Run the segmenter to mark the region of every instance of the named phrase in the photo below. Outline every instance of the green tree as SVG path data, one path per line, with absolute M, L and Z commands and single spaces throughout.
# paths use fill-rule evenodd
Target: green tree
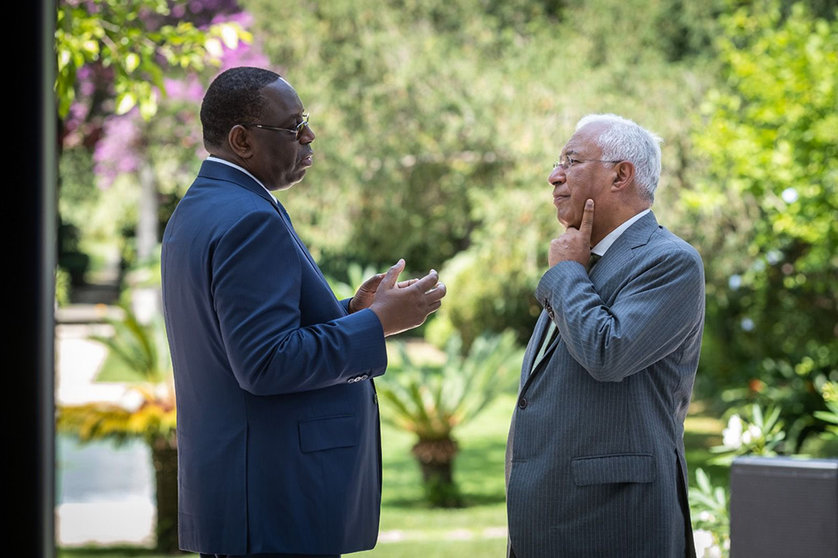
M 281 8 L 294 14 L 294 18 L 276 17 L 277 3 L 257 0 L 242 3 L 255 15 L 254 31 L 263 40 L 265 50 L 296 88 L 312 113 L 312 125 L 319 135 L 315 146 L 317 162 L 306 181 L 304 196 L 296 189 L 284 195 L 302 235 L 306 237 L 328 274 L 340 276 L 349 261 L 361 261 L 382 268 L 403 256 L 412 270 L 425 271 L 440 264 L 467 246 L 475 223 L 467 188 L 483 187 L 491 191 L 500 187 L 506 155 L 494 115 L 502 110 L 503 97 L 497 86 L 500 70 L 488 64 L 489 52 L 496 54 L 505 38 L 493 22 L 468 10 L 472 3 L 336 1 L 325 6 L 295 1 Z M 483 22 L 493 26 L 489 29 L 478 29 Z
M 618 112 L 642 122 L 665 136 L 666 185 L 657 204 L 673 209 L 690 171 L 688 115 L 709 79 L 705 63 L 697 58 L 713 29 L 714 8 L 691 7 L 675 27 L 671 16 L 683 2 L 673 0 L 649 6 L 644 0 L 577 2 L 526 0 L 403 1 L 337 0 L 325 6 L 300 1 L 280 6 L 268 0 L 246 0 L 242 3 L 254 16 L 254 32 L 278 69 L 287 75 L 312 113 L 317 161 L 301 187 L 282 194 L 298 228 L 329 275 L 343 278 L 349 261 L 383 267 L 404 256 L 411 272 L 439 268 L 446 283 L 455 272 L 458 297 L 449 297 L 439 314 L 444 340 L 452 328 L 462 329 L 466 345 L 483 331 L 500 332 L 510 326 L 524 341 L 538 314 L 531 294 L 546 265 L 547 240 L 558 232 L 545 179 L 563 141 L 569 137 L 576 119 L 589 112 Z M 692 24 L 690 42 L 674 55 L 670 43 Z
M 809 433 L 823 430 L 823 423 L 813 418 L 813 411 L 825 409 L 819 387 L 828 380 L 838 378 L 838 224 L 838 93 L 838 22 L 814 17 L 803 4 L 795 4 L 784 14 L 780 1 L 760 0 L 738 9 L 723 19 L 724 31 L 717 44 L 724 67 L 724 84 L 707 94 L 693 140 L 706 165 L 705 178 L 684 198 L 695 220 L 702 223 L 695 233 L 707 256 L 708 324 L 705 337 L 705 371 L 722 385 L 735 386 L 726 399 L 750 400 L 780 405 L 796 452 Z
M 241 39 L 249 37 L 236 22 L 215 24 L 205 30 L 199 29 L 190 21 L 180 21 L 174 24 L 149 25 L 156 17 L 158 21 L 171 14 L 170 4 L 165 0 L 138 0 L 130 3 L 117 0 L 93 0 L 89 2 L 72 2 L 65 0 L 58 3 L 55 42 L 57 69 L 55 85 L 59 118 L 65 118 L 77 96 L 79 70 L 85 66 L 96 64 L 110 70 L 114 97 L 113 113 L 123 115 L 138 105 L 142 117 L 149 119 L 156 113 L 160 96 L 165 94 L 165 73 L 168 68 L 176 68 L 187 71 L 200 71 L 220 55 L 224 44 L 233 49 Z
M 68 199 L 61 200 L 64 188 L 59 188 L 59 264 L 72 270 L 75 284 L 86 270 L 88 258 L 74 235 L 81 236 L 91 227 L 87 221 L 91 213 L 77 208 L 99 203 L 99 196 L 94 186 L 97 182 L 91 174 L 89 160 L 102 138 L 117 135 L 125 137 L 120 158 L 123 165 L 135 157 L 146 158 L 147 140 L 142 133 L 131 135 L 130 130 L 109 131 L 106 122 L 108 117 L 127 115 L 134 109 L 142 121 L 148 123 L 157 113 L 167 94 L 167 79 L 198 74 L 219 65 L 224 48 L 233 48 L 252 37 L 236 22 L 224 22 L 201 27 L 181 16 L 183 1 L 143 0 L 128 3 L 115 0 L 93 0 L 85 3 L 63 0 L 57 3 L 55 39 L 57 66 L 55 85 L 59 131 L 60 162 L 62 169 L 62 184 L 70 180 Z M 137 202 L 133 204 L 136 226 L 134 247 L 142 260 L 151 256 L 158 239 L 159 194 L 153 165 L 140 163 L 132 186 Z M 177 141 L 167 144 L 169 153 L 177 150 Z M 115 216 L 111 213 L 108 220 L 113 223 Z M 128 138 L 137 138 L 132 145 Z

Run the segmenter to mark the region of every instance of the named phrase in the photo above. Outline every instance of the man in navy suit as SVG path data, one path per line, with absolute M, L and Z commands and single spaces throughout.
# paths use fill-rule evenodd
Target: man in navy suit
M 287 189 L 301 180 L 312 163 L 314 135 L 300 99 L 290 84 L 273 71 L 240 66 L 221 73 L 208 88 L 201 107 L 204 144 L 210 154 L 166 226 L 162 250 L 162 277 L 164 313 L 173 361 L 178 416 L 179 500 L 179 547 L 206 557 L 244 557 L 335 556 L 374 547 L 378 534 L 381 482 L 379 415 L 373 378 L 384 373 L 387 361 L 385 337 L 419 326 L 439 306 L 446 290 L 434 271 L 419 279 L 398 282 L 404 261 L 367 280 L 350 300 L 337 300 L 314 260 L 294 230 L 288 214 L 270 192 Z
M 549 178 L 558 219 L 566 230 L 549 244 L 548 268 L 537 286 L 536 296 L 543 309 L 525 353 L 518 398 L 509 433 L 506 463 L 509 555 L 518 558 L 681 558 L 695 555 L 689 515 L 683 429 L 698 363 L 704 319 L 704 281 L 702 260 L 694 248 L 658 224 L 651 208 L 661 169 L 659 138 L 631 121 L 614 115 L 590 115 L 580 121 Z

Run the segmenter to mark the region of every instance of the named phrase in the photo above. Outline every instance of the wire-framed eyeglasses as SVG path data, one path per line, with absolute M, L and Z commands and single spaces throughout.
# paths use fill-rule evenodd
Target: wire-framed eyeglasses
M 560 160 L 553 164 L 553 168 L 556 169 L 560 167 L 564 170 L 567 170 L 571 168 L 575 165 L 581 163 L 590 162 L 615 163 L 622 161 L 620 160 L 610 160 L 588 159 L 587 160 L 575 159 L 567 155 L 563 155 Z

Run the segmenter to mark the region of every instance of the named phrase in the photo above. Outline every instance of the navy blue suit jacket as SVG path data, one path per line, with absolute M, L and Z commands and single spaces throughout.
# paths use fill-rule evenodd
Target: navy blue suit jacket
M 349 315 L 348 302 L 337 300 L 311 255 L 297 236 L 283 207 L 246 173 L 219 162 L 204 161 L 198 176 L 168 221 L 162 247 L 162 278 L 164 313 L 173 361 L 177 407 L 180 548 L 187 551 L 224 554 L 273 553 L 338 554 L 373 548 L 378 534 L 381 481 L 379 415 L 372 377 L 385 373 L 386 353 L 383 331 L 378 318 L 369 308 Z

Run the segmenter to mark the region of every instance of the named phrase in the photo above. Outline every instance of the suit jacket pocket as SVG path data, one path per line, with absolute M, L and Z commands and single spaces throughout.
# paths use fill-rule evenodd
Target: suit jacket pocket
M 352 415 L 341 415 L 307 420 L 298 422 L 300 447 L 302 452 L 307 453 L 331 449 L 357 446 L 359 435 L 356 417 Z
M 655 475 L 655 463 L 652 454 L 615 454 L 613 455 L 590 456 L 574 458 L 571 463 L 571 467 L 574 483 L 578 486 L 619 483 L 650 483 L 654 481 Z

